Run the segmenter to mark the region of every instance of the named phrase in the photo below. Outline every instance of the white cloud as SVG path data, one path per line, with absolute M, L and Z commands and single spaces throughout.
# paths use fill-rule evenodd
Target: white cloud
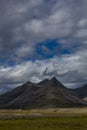
M 61 82 L 65 84 L 69 87 L 76 85 L 77 86 L 81 84 L 82 84 L 86 83 L 87 79 L 87 68 L 86 63 L 87 65 L 87 60 L 84 59 L 87 59 L 87 52 L 85 51 L 86 52 L 82 52 L 75 54 L 71 55 L 63 56 L 60 58 L 56 57 L 46 60 L 38 60 L 34 62 L 30 61 L 25 62 L 20 64 L 13 67 L 5 67 L 7 68 L 1 67 L 0 72 L 1 72 L 0 77 L 0 82 L 1 86 L 8 85 L 12 85 L 16 84 L 23 83 L 29 80 L 34 82 L 38 82 L 46 78 L 50 78 L 54 76 L 55 75 Z M 71 84 L 70 86 L 68 85 Z
M 81 19 L 78 24 L 78 27 L 83 28 L 87 27 L 87 19 Z
M 31 56 L 34 52 L 34 50 L 32 46 L 27 47 L 29 46 L 23 46 L 16 51 L 16 55 L 21 58 L 22 58 L 28 55 Z

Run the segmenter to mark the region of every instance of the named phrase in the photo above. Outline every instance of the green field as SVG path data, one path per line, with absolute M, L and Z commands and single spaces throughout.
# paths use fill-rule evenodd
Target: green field
M 87 108 L 84 109 L 85 110 L 83 113 L 83 109 L 71 109 L 70 110 L 64 109 L 52 110 L 54 109 L 46 110 L 39 110 L 23 111 L 0 111 L 0 130 L 87 130 L 87 112 L 86 114 Z M 43 112 L 42 116 L 41 114 L 40 116 L 41 112 Z M 76 112 L 76 110 L 80 111 L 78 112 Z M 40 111 L 40 113 L 36 113 L 38 112 Z M 81 110 L 82 110 L 82 114 L 81 111 Z M 72 113 L 71 111 L 72 110 Z

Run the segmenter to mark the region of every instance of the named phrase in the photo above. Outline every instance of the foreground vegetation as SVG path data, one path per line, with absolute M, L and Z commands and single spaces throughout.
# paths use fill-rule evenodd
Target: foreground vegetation
M 84 109 L 85 110 L 83 113 L 83 109 L 59 109 L 58 110 L 56 109 L 38 110 L 22 111 L 9 111 L 11 110 L 7 111 L 0 111 L 0 130 L 87 130 L 87 112 L 86 114 L 87 108 Z M 82 110 L 82 114 L 81 111 L 81 110 Z M 72 110 L 72 112 L 70 111 Z M 38 112 L 40 113 L 37 113 Z
M 0 130 L 80 130 L 84 129 L 82 130 L 87 130 L 87 117 L 43 117 L 45 118 L 39 117 L 36 118 L 32 117 L 34 118 L 24 119 L 14 119 L 4 120 L 0 120 Z

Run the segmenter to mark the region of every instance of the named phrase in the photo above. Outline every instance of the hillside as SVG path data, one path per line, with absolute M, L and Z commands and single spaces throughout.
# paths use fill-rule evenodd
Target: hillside
M 26 83 L 21 86 L 20 86 L 16 88 L 11 91 L 4 94 L 0 95 L 0 108 L 3 109 L 26 109 L 47 108 L 65 107 L 73 107 L 86 105 L 86 103 L 81 99 L 73 92 L 71 91 L 63 85 L 62 85 L 55 77 L 50 80 L 46 80 L 39 82 L 41 83 L 36 84 L 29 82 Z
M 83 86 L 82 87 L 71 90 L 74 92 L 79 96 L 82 98 L 86 98 L 87 96 L 87 84 Z

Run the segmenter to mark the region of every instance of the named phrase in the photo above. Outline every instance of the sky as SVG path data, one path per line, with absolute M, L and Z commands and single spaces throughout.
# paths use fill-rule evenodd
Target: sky
M 0 0 L 0 93 L 7 91 L 28 81 L 36 82 L 36 83 L 48 78 L 49 79 L 55 76 L 58 80 L 62 82 L 67 87 L 71 88 L 79 87 L 87 83 L 87 0 Z

